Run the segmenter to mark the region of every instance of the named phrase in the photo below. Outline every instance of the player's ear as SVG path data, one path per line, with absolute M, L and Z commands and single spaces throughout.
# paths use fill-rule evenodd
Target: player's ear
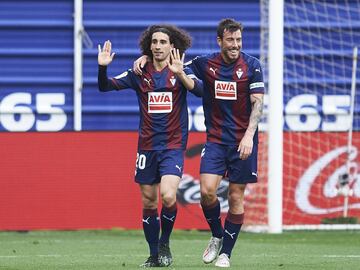
M 222 39 L 219 37 L 217 37 L 217 43 L 220 48 L 222 44 Z

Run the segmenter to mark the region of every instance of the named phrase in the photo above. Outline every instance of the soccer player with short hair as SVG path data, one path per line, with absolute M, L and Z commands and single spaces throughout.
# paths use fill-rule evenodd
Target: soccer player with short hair
M 217 30 L 217 41 L 221 52 L 195 58 L 189 66 L 193 69 L 195 74 L 204 82 L 203 104 L 207 134 L 207 141 L 202 153 L 200 169 L 201 199 L 201 204 L 205 216 L 212 232 L 212 236 L 203 256 L 203 262 L 208 263 L 214 261 L 219 253 L 215 266 L 222 267 L 230 267 L 230 256 L 244 220 L 244 193 L 246 184 L 257 182 L 258 124 L 262 115 L 263 105 L 264 85 L 261 66 L 259 60 L 241 51 L 242 47 L 242 34 L 243 28 L 242 24 L 232 19 L 223 19 L 219 24 Z M 228 195 L 229 209 L 222 229 L 220 217 L 220 205 L 216 193 L 219 184 L 226 172 L 229 182 L 229 191 Z
M 143 230 L 150 249 L 150 256 L 141 266 L 146 267 L 169 266 L 172 262 L 172 257 L 169 245 L 169 240 L 177 214 L 176 193 L 183 172 L 184 156 L 188 135 L 188 115 L 186 98 L 188 90 L 198 96 L 202 95 L 202 82 L 198 80 L 189 67 L 183 67 L 184 51 L 191 46 L 191 37 L 183 30 L 175 26 L 166 24 L 151 26 L 143 32 L 140 38 L 140 46 L 143 53 L 151 56 L 151 61 L 145 65 L 143 75 L 137 76 L 131 69 L 113 78 L 107 78 L 107 67 L 112 61 L 115 54 L 111 52 L 111 43 L 108 39 L 102 48 L 99 44 L 98 62 L 99 66 L 98 81 L 100 91 L 120 90 L 130 88 L 136 90 L 140 112 L 138 150 L 136 164 L 135 180 L 140 186 L 143 208 Z M 157 207 L 158 203 L 158 189 L 159 187 L 162 202 L 161 221 L 160 225 Z M 161 227 L 161 237 L 159 238 Z
M 217 30 L 217 42 L 220 48 L 220 52 L 198 57 L 186 64 L 191 67 L 197 77 L 203 81 L 204 85 L 203 104 L 207 137 L 207 142 L 202 152 L 200 169 L 201 203 L 204 215 L 212 232 L 212 236 L 207 247 L 204 252 L 202 260 L 206 263 L 210 263 L 216 260 L 215 267 L 230 267 L 230 257 L 244 220 L 244 193 L 246 184 L 257 182 L 258 123 L 262 114 L 263 106 L 264 85 L 261 66 L 259 60 L 241 51 L 242 47 L 242 34 L 243 28 L 242 24 L 232 19 L 227 18 L 220 21 Z M 229 180 L 229 191 L 228 196 L 229 210 L 225 219 L 224 227 L 222 227 L 220 212 L 220 205 L 216 192 L 225 173 Z M 140 73 L 142 65 L 146 62 L 146 57 L 142 57 L 134 63 L 135 72 Z

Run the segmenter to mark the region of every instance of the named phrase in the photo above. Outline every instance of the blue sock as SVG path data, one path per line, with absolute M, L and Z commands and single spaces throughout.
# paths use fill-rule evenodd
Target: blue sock
M 175 204 L 169 207 L 164 207 L 163 205 L 161 212 L 161 231 L 162 231 L 160 239 L 160 243 L 168 243 L 169 241 L 170 235 L 173 229 L 174 224 L 176 219 L 177 211 L 177 207 L 176 202 Z
M 212 236 L 214 237 L 221 238 L 223 237 L 223 230 L 221 222 L 220 211 L 220 204 L 218 200 L 213 204 L 205 207 L 202 203 L 202 206 L 203 212 L 206 219 L 212 232 Z
M 223 253 L 227 254 L 230 258 L 232 250 L 238 237 L 244 218 L 244 214 L 231 214 L 229 211 L 225 220 L 224 231 L 224 235 L 222 248 L 219 254 Z
M 159 255 L 158 254 L 158 248 L 159 236 L 160 228 L 159 219 L 157 211 L 157 209 L 143 209 L 143 228 L 146 240 L 147 240 L 149 247 L 150 251 L 150 255 L 155 256 Z

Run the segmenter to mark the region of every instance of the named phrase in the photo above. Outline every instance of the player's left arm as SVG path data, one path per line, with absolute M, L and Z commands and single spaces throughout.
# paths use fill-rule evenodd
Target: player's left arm
M 263 100 L 264 94 L 262 93 L 255 93 L 250 95 L 250 99 L 252 107 L 248 127 L 239 145 L 238 150 L 240 158 L 241 159 L 246 159 L 251 155 L 253 147 L 253 138 L 256 131 L 262 115 L 263 111 Z
M 239 155 L 241 159 L 247 159 L 251 155 L 253 148 L 253 138 L 256 131 L 262 115 L 263 111 L 264 87 L 264 83 L 263 79 L 262 70 L 260 63 L 257 59 L 253 58 L 250 64 L 252 74 L 249 79 L 249 85 L 251 108 L 251 112 L 247 129 L 239 145 L 238 150 L 240 153 Z

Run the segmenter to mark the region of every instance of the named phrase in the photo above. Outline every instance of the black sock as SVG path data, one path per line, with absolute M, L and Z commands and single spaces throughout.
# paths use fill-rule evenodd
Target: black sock
M 220 204 L 218 200 L 213 204 L 205 207 L 202 203 L 202 206 L 203 212 L 206 219 L 212 232 L 212 236 L 214 237 L 221 238 L 223 237 L 223 230 L 221 222 L 220 211 Z
M 168 243 L 169 241 L 170 235 L 173 229 L 174 224 L 176 219 L 177 211 L 177 206 L 175 202 L 173 206 L 168 207 L 164 207 L 163 205 L 161 212 L 161 231 L 160 243 Z
M 158 254 L 158 246 L 159 238 L 160 226 L 159 219 L 157 211 L 157 209 L 143 209 L 143 228 L 146 240 L 147 240 L 149 247 L 150 251 L 150 255 L 155 256 L 159 255 Z
M 230 258 L 232 250 L 238 237 L 244 218 L 244 214 L 234 214 L 228 213 L 226 218 L 225 220 L 224 231 L 224 235 L 222 248 L 219 254 L 223 253 L 227 254 Z

